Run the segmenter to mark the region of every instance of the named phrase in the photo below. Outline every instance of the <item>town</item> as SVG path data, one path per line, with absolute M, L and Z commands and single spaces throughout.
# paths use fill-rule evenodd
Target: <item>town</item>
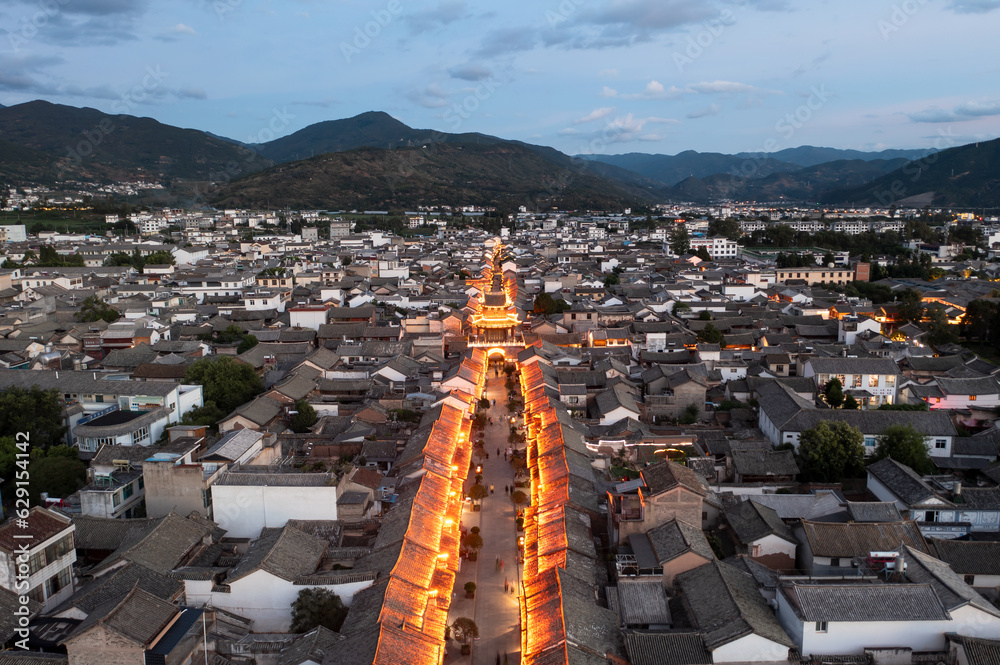
M 1 642 L 22 650 L 10 663 L 138 662 L 239 664 L 484 663 L 985 663 L 1000 651 L 1000 229 L 998 219 L 944 209 L 800 209 L 770 205 L 666 206 L 635 212 L 510 211 L 464 206 L 409 211 L 221 210 L 156 209 L 107 215 L 97 234 L 30 220 L 34 210 L 81 205 L 82 197 L 54 198 L 42 190 L 10 190 L 5 209 L 24 218 L 0 227 L 0 407 L 5 523 L 0 529 Z

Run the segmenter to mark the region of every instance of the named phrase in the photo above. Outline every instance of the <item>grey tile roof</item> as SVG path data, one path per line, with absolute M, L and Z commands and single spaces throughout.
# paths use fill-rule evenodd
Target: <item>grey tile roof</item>
M 747 545 L 770 535 L 774 535 L 796 545 L 797 541 L 790 530 L 772 508 L 758 503 L 751 499 L 726 508 L 724 512 L 727 520 L 742 543 Z
M 934 490 L 917 474 L 909 467 L 890 458 L 886 458 L 867 466 L 867 473 L 877 480 L 908 506 L 916 505 L 936 496 Z
M 626 651 L 631 665 L 701 665 L 713 663 L 711 654 L 706 650 L 703 638 L 700 633 L 669 633 L 628 631 L 623 634 Z
M 790 450 L 762 450 L 758 449 L 746 450 L 733 449 L 731 454 L 736 471 L 743 476 L 753 476 L 757 477 L 770 476 L 795 476 L 800 472 L 794 457 L 794 453 Z
M 830 358 L 823 358 L 815 357 L 808 361 L 816 374 L 864 374 L 897 375 L 899 371 L 895 361 L 887 358 L 846 358 L 842 357 Z
M 805 537 L 814 556 L 847 558 L 858 557 L 866 557 L 873 551 L 898 551 L 903 545 L 909 545 L 921 551 L 927 551 L 927 546 L 923 537 L 916 524 L 912 521 L 883 523 L 846 523 L 818 522 L 803 520 L 802 527 Z
M 861 430 L 864 435 L 880 435 L 888 426 L 899 425 L 911 425 L 926 436 L 957 436 L 957 432 L 948 414 L 942 411 L 921 412 L 917 411 L 842 410 L 819 409 L 812 408 L 800 412 L 785 422 L 781 429 L 789 431 L 802 431 L 815 427 L 820 421 L 842 421 Z
M 663 461 L 642 469 L 641 476 L 653 495 L 681 486 L 704 497 L 708 491 L 698 476 L 690 469 L 671 461 Z
M 1000 575 L 1000 541 L 964 541 L 945 539 L 929 539 L 929 544 L 932 552 L 939 559 L 948 564 L 953 571 L 960 575 Z
M 1000 488 L 964 488 L 962 491 L 962 502 L 960 505 L 963 509 L 983 511 L 1000 511 Z
M 79 589 L 57 609 L 52 614 L 58 614 L 72 607 L 89 614 L 105 603 L 111 601 L 117 601 L 124 597 L 136 586 L 144 591 L 169 602 L 176 600 L 184 590 L 184 584 L 179 580 L 166 576 L 135 563 L 130 563 L 108 575 L 99 577 Z
M 289 581 L 293 581 L 302 576 L 314 573 L 327 547 L 327 543 L 294 527 L 287 525 L 283 528 L 265 530 L 258 539 L 253 542 L 245 557 L 230 572 L 225 583 L 232 583 L 259 570 L 264 570 L 276 576 Z
M 680 574 L 676 578 L 693 618 L 704 637 L 708 649 L 714 649 L 750 634 L 754 634 L 790 648 L 795 645 L 782 628 L 760 593 L 753 577 L 725 563 L 715 561 Z
M 995 377 L 989 376 L 990 377 L 970 378 L 952 378 L 940 377 L 936 379 L 937 385 L 945 395 L 974 395 L 978 396 L 989 395 L 995 395 L 1000 393 L 1000 384 Z
M 202 455 L 202 459 L 213 458 L 226 460 L 233 462 L 237 460 L 264 437 L 263 433 L 247 429 L 241 429 L 228 432 L 214 445 Z
M 859 522 L 885 522 L 902 521 L 902 516 L 893 502 L 853 502 L 849 501 L 845 503 L 852 521 Z
M 177 515 L 171 512 L 152 528 L 145 532 L 132 531 L 120 547 L 91 571 L 93 573 L 104 569 L 122 560 L 138 563 L 163 575 L 167 575 L 174 568 L 181 564 L 185 557 L 214 532 L 209 522 L 204 523 Z
M 949 616 L 933 587 L 928 584 L 804 584 L 792 583 L 779 588 L 800 620 L 807 622 L 826 621 L 830 622 L 919 621 L 948 620 Z
M 301 665 L 306 662 L 322 663 L 327 655 L 333 656 L 337 651 L 337 644 L 344 638 L 337 633 L 321 625 L 296 638 L 289 646 L 282 650 L 281 656 L 278 660 L 278 665 Z
M 333 484 L 336 478 L 335 473 L 309 472 L 303 472 L 285 467 L 242 465 L 223 472 L 215 483 L 220 485 L 241 486 L 282 486 L 315 487 Z
M 145 646 L 149 646 L 180 610 L 177 607 L 136 587 L 123 598 L 110 601 L 95 609 L 82 623 L 77 626 L 64 642 L 68 642 L 88 631 L 99 622 L 107 628 Z
M 966 605 L 970 605 L 994 617 L 1000 617 L 1000 610 L 982 596 L 970 586 L 944 562 L 926 553 L 907 546 L 904 550 L 907 564 L 905 575 L 907 579 L 915 583 L 932 585 L 943 605 L 949 612 Z
M 607 595 L 610 609 L 618 615 L 621 624 L 627 626 L 657 624 L 670 625 L 671 621 L 665 590 L 660 579 L 640 579 L 620 578 L 617 587 L 607 587 Z
M 964 651 L 966 662 L 977 665 L 1000 665 L 1000 641 L 948 634 L 947 639 L 952 642 L 959 643 Z M 5 665 L 1 660 L 0 665 Z
M 96 517 L 84 515 L 74 515 L 72 519 L 76 529 L 74 534 L 76 547 L 83 550 L 100 550 L 113 551 L 118 549 L 124 542 L 138 540 L 144 534 L 152 530 L 163 518 L 116 519 Z
M 652 529 L 646 533 L 659 565 L 679 557 L 686 552 L 691 551 L 701 556 L 708 561 L 714 560 L 715 556 L 700 526 L 694 526 L 682 521 L 672 519 Z

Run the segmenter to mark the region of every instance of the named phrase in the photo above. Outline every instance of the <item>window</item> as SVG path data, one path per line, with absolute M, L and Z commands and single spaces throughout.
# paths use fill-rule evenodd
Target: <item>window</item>
M 29 557 L 29 575 L 32 575 L 45 567 L 47 563 L 44 551 L 41 551 Z
M 134 483 L 130 483 L 124 487 L 122 492 L 122 496 L 123 500 L 130 498 L 134 493 Z
M 894 387 L 895 385 L 895 375 L 889 374 L 891 375 L 886 375 L 885 380 L 885 385 L 888 387 Z
M 937 522 L 938 516 L 938 511 L 929 510 L 924 512 L 924 522 L 932 523 Z
M 828 623 L 825 621 L 816 621 L 815 624 L 815 631 L 819 633 L 824 633 L 828 632 Z
M 149 435 L 148 427 L 144 426 L 132 433 L 132 441 L 133 445 L 137 445 L 144 441 L 148 439 Z
M 874 448 L 876 445 L 876 437 L 872 436 L 864 436 L 864 445 L 867 449 L 869 447 Z
M 974 584 L 975 576 L 973 575 L 964 575 L 964 582 L 969 585 L 971 586 Z
M 113 495 L 113 507 L 117 508 L 117 507 L 121 505 L 122 501 L 122 492 L 116 491 Z
M 210 489 L 202 490 L 203 500 L 203 507 L 208 508 L 212 506 L 212 495 Z
M 968 400 L 971 401 L 976 401 L 977 397 L 976 395 L 969 395 Z
M 39 585 L 27 593 L 28 597 L 35 601 L 40 603 L 44 603 L 45 598 L 44 591 L 44 585 Z
M 846 384 L 846 376 L 843 374 L 839 374 L 838 373 L 837 378 L 840 383 L 842 387 L 847 385 Z
M 935 439 L 935 448 L 939 450 L 947 448 L 947 439 Z
M 870 375 L 869 380 L 869 387 L 877 387 L 878 385 L 878 375 Z
M 863 378 L 861 374 L 855 374 L 853 378 L 853 388 L 862 388 L 862 380 Z
M 839 567 L 840 565 L 840 558 L 838 557 L 832 557 L 831 560 L 831 564 L 830 562 L 831 567 Z

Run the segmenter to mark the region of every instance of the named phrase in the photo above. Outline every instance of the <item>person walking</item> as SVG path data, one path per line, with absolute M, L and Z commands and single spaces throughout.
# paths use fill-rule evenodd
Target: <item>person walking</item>
M 508 578 L 505 577 L 505 593 L 508 593 L 509 591 L 509 582 Z
M 490 488 L 490 494 L 493 495 L 494 493 L 494 486 L 495 485 L 491 484 L 489 490 Z
M 497 447 L 496 452 L 497 456 L 499 457 L 501 453 L 500 449 L 501 448 Z

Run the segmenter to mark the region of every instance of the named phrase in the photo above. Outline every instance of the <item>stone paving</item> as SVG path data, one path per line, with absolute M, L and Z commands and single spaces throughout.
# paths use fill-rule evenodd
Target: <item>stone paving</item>
M 487 415 L 493 419 L 493 424 L 486 424 L 485 447 L 490 459 L 475 461 L 482 464 L 483 485 L 493 488 L 493 494 L 482 500 L 482 511 L 472 511 L 468 501 L 463 512 L 463 528 L 479 526 L 484 543 L 476 561 L 463 560 L 461 570 L 458 575 L 450 611 L 449 624 L 459 617 L 470 617 L 476 622 L 481 637 L 472 644 L 471 664 L 479 665 L 515 665 L 519 663 L 520 638 L 519 601 L 521 568 L 517 561 L 518 535 L 515 525 L 515 507 L 504 490 L 505 485 L 513 487 L 513 472 L 509 463 L 504 460 L 503 450 L 508 446 L 510 415 L 506 406 L 505 374 L 494 377 L 494 370 L 490 367 L 485 392 L 487 398 L 496 400 L 496 406 L 489 409 Z M 469 663 L 471 657 L 460 655 L 460 645 L 451 639 L 445 663 Z M 474 600 L 465 598 L 464 585 L 471 579 L 477 586 Z M 466 491 L 475 483 L 474 473 L 470 473 Z M 505 591 L 505 581 L 511 590 Z M 502 559 L 503 569 L 498 569 Z

